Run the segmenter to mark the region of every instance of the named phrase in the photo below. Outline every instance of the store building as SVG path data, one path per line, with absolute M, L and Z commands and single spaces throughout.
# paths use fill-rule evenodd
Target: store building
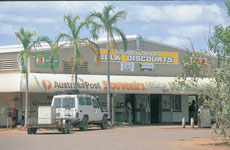
M 132 121 L 137 124 L 151 124 L 156 123 L 160 124 L 167 123 L 179 123 L 184 116 L 189 122 L 189 97 L 195 96 L 196 92 L 189 89 L 184 89 L 176 88 L 173 84 L 176 74 L 183 71 L 181 64 L 181 60 L 186 53 L 183 49 L 159 43 L 146 40 L 142 40 L 140 36 L 128 36 L 128 52 L 122 51 L 123 45 L 121 40 L 117 40 L 119 50 L 112 50 L 110 57 L 111 61 L 111 82 L 112 114 L 114 117 L 114 121 L 123 122 L 127 121 L 127 103 L 130 102 L 132 109 Z M 33 115 L 37 110 L 38 106 L 50 105 L 53 95 L 74 89 L 74 78 L 72 74 L 72 68 L 69 62 L 69 56 L 73 55 L 73 50 L 67 45 L 61 49 L 54 61 L 55 74 L 49 67 L 49 58 L 51 51 L 47 44 L 37 49 L 36 52 L 30 57 L 29 62 L 29 116 Z M 18 111 L 16 116 L 19 120 L 24 115 L 25 97 L 25 75 L 20 73 L 21 66 L 18 57 L 18 53 L 23 49 L 18 46 L 0 46 L 0 107 L 9 107 L 14 108 Z M 100 47 L 100 60 L 99 64 L 95 64 L 95 58 L 94 54 L 90 48 L 86 46 L 82 46 L 83 59 L 81 64 L 78 68 L 78 84 L 80 92 L 99 96 L 101 105 L 106 109 L 106 93 L 107 89 L 106 66 L 106 40 L 97 42 Z M 205 61 L 209 61 L 209 56 Z M 6 123 L 0 123 L 0 126 Z

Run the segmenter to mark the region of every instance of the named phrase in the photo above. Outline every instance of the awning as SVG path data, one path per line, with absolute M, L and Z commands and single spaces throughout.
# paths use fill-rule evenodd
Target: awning
M 172 84 L 176 78 L 174 77 L 158 77 L 136 76 L 110 76 L 111 88 L 111 93 L 119 93 L 142 94 L 196 94 L 196 91 L 190 89 L 182 88 L 184 89 L 179 88 L 175 88 Z M 29 73 L 29 92 L 38 93 L 53 93 L 62 92 L 74 89 L 74 76 L 67 74 L 51 74 Z M 107 75 L 78 75 L 78 88 L 81 92 L 92 93 L 107 93 Z M 25 75 L 19 73 L 17 74 L 0 75 L 0 79 L 1 83 L 3 83 L 0 87 L 0 92 L 25 92 L 25 86 L 26 82 Z M 208 83 L 208 80 L 203 80 L 202 83 Z

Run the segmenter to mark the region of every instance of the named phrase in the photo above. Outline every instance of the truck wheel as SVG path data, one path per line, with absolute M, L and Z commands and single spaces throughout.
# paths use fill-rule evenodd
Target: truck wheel
M 107 129 L 108 125 L 108 118 L 105 116 L 104 115 L 101 123 L 100 125 L 102 130 L 103 129 Z
M 67 123 L 67 133 L 69 134 L 71 129 L 71 125 L 69 120 Z
M 37 132 L 37 128 L 33 128 L 31 129 L 32 133 L 32 134 L 36 134 Z
M 68 130 L 68 121 L 65 121 L 65 125 L 63 129 L 62 127 L 62 132 L 63 134 L 67 134 Z
M 31 128 L 27 128 L 27 132 L 28 134 L 32 134 L 32 129 Z
M 87 117 L 84 117 L 82 121 L 82 127 L 80 127 L 80 130 L 85 131 L 88 129 L 88 121 Z

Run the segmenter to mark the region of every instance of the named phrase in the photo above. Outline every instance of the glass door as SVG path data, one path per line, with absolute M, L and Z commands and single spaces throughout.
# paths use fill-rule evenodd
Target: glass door
M 136 115 L 135 114 L 136 119 L 136 123 L 145 124 L 150 124 L 150 99 L 149 95 L 136 95 L 135 113 Z

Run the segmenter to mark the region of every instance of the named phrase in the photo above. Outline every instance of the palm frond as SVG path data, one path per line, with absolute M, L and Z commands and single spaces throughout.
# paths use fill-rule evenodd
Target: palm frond
M 123 43 L 124 51 L 127 51 L 128 44 L 126 36 L 119 28 L 115 27 L 113 27 L 113 30 L 115 33 L 116 34 L 122 38 Z
M 114 6 L 113 5 L 109 5 L 104 7 L 103 11 L 104 19 L 105 17 L 107 21 L 108 21 L 111 20 L 110 15 L 110 11 L 114 12 Z M 108 23 L 108 22 L 107 22 L 107 23 Z
M 119 21 L 121 21 L 125 19 L 127 15 L 126 11 L 121 11 L 117 12 L 113 17 L 112 15 L 111 19 L 110 23 L 112 24 L 115 24 Z
M 88 22 L 84 21 L 85 22 L 81 22 L 77 28 L 76 31 L 76 37 L 78 37 L 79 33 L 83 27 L 84 27 L 88 28 L 88 24 L 89 26 Z
M 76 32 L 77 34 L 76 29 L 76 23 L 79 18 L 79 16 L 77 16 L 77 15 L 73 17 L 71 14 L 67 14 L 69 15 L 65 15 L 63 19 L 65 23 L 66 21 L 67 25 L 68 26 L 73 37 L 76 37 L 77 36 Z
M 98 65 L 100 57 L 100 54 L 99 47 L 96 43 L 92 41 L 87 38 L 85 38 L 81 40 L 81 42 L 89 46 L 93 52 L 95 56 L 95 60 L 97 66 Z
M 93 12 L 92 12 L 87 16 L 86 20 L 90 20 L 88 19 L 92 20 L 99 19 L 99 21 L 101 21 L 104 25 L 106 23 L 105 16 L 104 18 L 103 14 L 95 11 Z
M 74 38 L 73 37 L 65 33 L 60 33 L 57 38 L 57 41 L 64 40 L 62 39 L 66 39 L 70 41 L 72 41 L 70 40 Z

